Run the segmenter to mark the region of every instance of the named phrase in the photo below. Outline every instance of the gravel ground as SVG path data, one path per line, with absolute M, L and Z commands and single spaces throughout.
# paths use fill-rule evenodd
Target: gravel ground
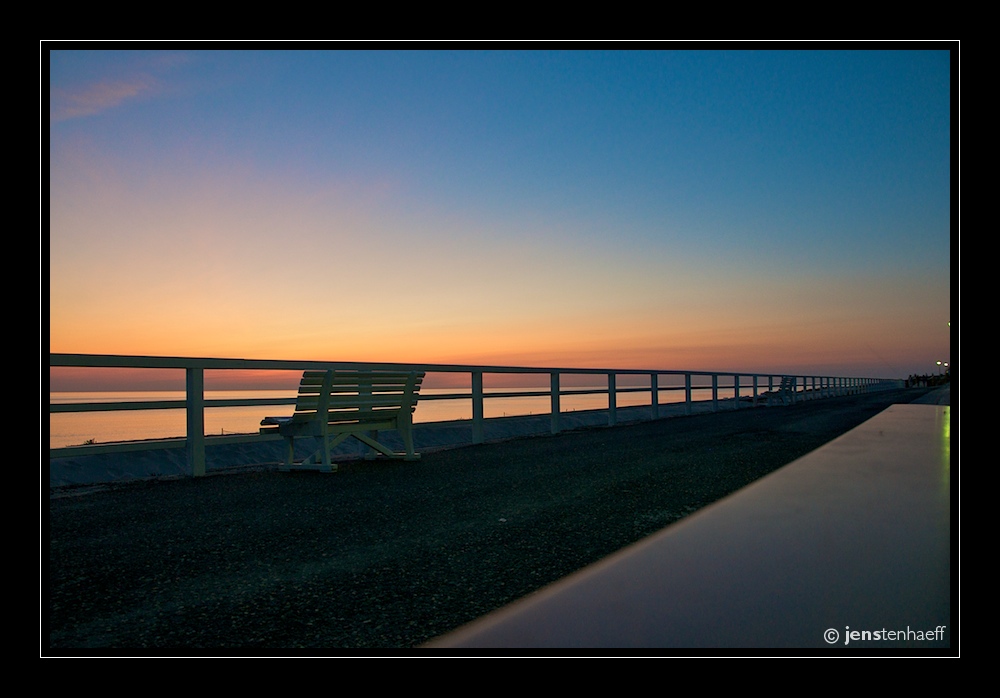
M 42 551 L 42 654 L 218 654 L 302 651 L 319 655 L 409 649 L 494 610 L 650 534 L 815 449 L 893 404 L 922 397 L 927 389 L 911 389 L 777 407 L 674 418 L 612 428 L 597 428 L 428 453 L 417 463 L 390 461 L 342 463 L 338 474 L 284 473 L 263 469 L 191 479 L 153 480 L 51 492 L 48 506 L 48 547 Z

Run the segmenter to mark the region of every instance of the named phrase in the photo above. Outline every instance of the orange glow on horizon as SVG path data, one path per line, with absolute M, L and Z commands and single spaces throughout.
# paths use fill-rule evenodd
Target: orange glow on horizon
M 47 51 L 49 78 L 47 328 L 49 352 L 199 358 L 405 363 L 896 377 L 933 370 L 935 361 L 951 357 L 951 268 L 958 269 L 958 226 L 951 214 L 951 50 L 858 52 L 433 52 L 184 52 L 107 52 Z M 52 385 L 184 385 L 180 373 L 107 373 L 50 371 Z M 208 389 L 247 381 L 253 387 L 285 386 L 283 375 L 226 373 L 208 376 Z M 768 89 L 747 91 L 742 75 L 759 75 Z M 890 93 L 898 98 L 885 110 L 881 98 Z

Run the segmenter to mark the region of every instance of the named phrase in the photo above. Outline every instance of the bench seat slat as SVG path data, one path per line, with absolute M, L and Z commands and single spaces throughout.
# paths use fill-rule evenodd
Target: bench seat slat
M 402 409 L 397 407 L 392 408 L 369 410 L 363 410 L 347 408 L 336 410 L 327 411 L 327 423 L 333 423 L 346 420 L 384 420 L 398 417 Z M 291 421 L 299 422 L 318 421 L 320 418 L 316 412 L 298 412 L 292 416 Z
M 405 385 L 410 377 L 410 373 L 404 372 L 369 372 L 357 373 L 337 371 L 333 379 L 333 384 L 348 384 L 352 383 L 365 385 L 389 383 L 397 383 Z M 306 371 L 299 385 L 322 385 L 325 375 L 325 371 Z M 418 373 L 415 381 L 419 384 L 422 380 L 423 376 Z
M 359 408 L 389 408 L 394 407 L 398 409 L 408 405 L 409 399 L 404 400 L 402 396 L 341 396 L 330 396 L 328 403 L 328 409 Z M 314 412 L 320 409 L 321 402 L 319 397 L 309 397 L 297 401 L 295 413 L 304 412 Z
M 374 385 L 390 383 L 406 384 L 411 376 L 406 373 L 362 374 L 355 375 L 338 373 L 333 380 L 333 385 L 342 384 L 348 384 L 352 383 L 366 385 Z M 417 381 L 421 381 L 418 377 Z

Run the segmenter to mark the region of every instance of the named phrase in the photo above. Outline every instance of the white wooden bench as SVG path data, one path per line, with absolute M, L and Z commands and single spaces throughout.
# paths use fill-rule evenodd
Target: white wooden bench
M 784 405 L 793 404 L 795 401 L 795 393 L 797 385 L 797 378 L 790 376 L 783 376 L 780 385 L 777 390 L 768 394 L 767 404 L 771 405 L 772 401 L 776 404 Z
M 356 438 L 371 447 L 370 458 L 378 452 L 390 457 L 416 461 L 420 457 L 414 450 L 412 432 L 412 417 L 424 372 L 307 370 L 302 375 L 294 414 L 289 417 L 267 417 L 261 421 L 260 434 L 279 434 L 285 438 L 286 450 L 283 470 L 304 468 L 331 472 L 337 469 L 330 459 L 331 449 L 349 437 Z M 296 437 L 312 437 L 320 439 L 320 448 L 300 463 L 294 463 L 294 441 Z M 398 430 L 406 452 L 397 453 L 378 441 L 379 430 Z

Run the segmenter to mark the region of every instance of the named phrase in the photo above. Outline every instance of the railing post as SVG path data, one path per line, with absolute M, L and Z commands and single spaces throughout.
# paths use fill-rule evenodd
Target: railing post
M 712 374 L 712 398 L 713 412 L 717 412 L 719 408 L 718 403 L 718 374 Z
M 692 377 L 690 373 L 685 373 L 685 413 L 688 415 L 692 414 Z
M 608 422 L 609 426 L 615 426 L 617 422 L 617 418 L 616 409 L 617 405 L 616 386 L 616 374 L 612 373 L 608 373 L 608 401 L 609 405 Z
M 659 419 L 659 401 L 658 374 L 652 373 L 650 375 L 651 397 L 651 413 L 652 419 Z
M 190 469 L 194 478 L 204 476 L 206 472 L 204 426 L 204 372 L 202 368 L 186 368 L 186 455 L 187 465 Z
M 484 404 L 483 371 L 472 371 L 472 439 L 474 444 L 480 444 L 484 442 Z
M 551 407 L 551 434 L 558 434 L 560 431 L 560 418 L 561 414 L 560 399 L 560 374 L 554 370 L 550 375 Z
M 758 382 L 758 375 L 754 374 L 752 378 L 752 404 L 755 408 L 758 404 L 758 395 L 759 391 Z
M 734 375 L 734 392 L 735 408 L 738 409 L 741 407 L 740 402 L 740 387 L 739 374 Z

